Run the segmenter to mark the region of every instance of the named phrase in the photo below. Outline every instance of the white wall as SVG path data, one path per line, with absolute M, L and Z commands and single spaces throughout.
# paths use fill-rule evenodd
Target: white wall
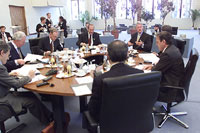
M 60 15 L 60 7 L 32 7 L 31 2 L 31 0 L 1 0 L 0 3 L 1 6 L 0 11 L 1 12 L 0 15 L 1 20 L 0 21 L 0 25 L 5 25 L 7 27 L 7 31 L 11 32 L 12 34 L 11 28 L 10 30 L 11 24 L 11 20 L 10 16 L 9 5 L 20 6 L 24 6 L 25 10 L 25 14 L 27 26 L 29 27 L 29 32 L 31 33 L 35 33 L 36 31 L 36 25 L 40 22 L 40 18 L 41 16 L 45 16 L 46 18 L 46 13 L 49 12 L 52 14 L 52 19 L 54 24 L 57 24 L 58 22 L 58 18 Z M 65 10 L 64 14 L 66 12 Z M 63 15 L 62 13 L 61 15 Z M 61 9 L 62 11 L 62 8 Z

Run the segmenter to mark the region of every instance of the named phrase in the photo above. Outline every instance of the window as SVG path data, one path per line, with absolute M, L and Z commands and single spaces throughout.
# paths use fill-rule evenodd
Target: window
M 85 11 L 85 1 L 83 0 L 71 0 L 71 12 L 72 20 L 78 20 L 79 18 L 79 14 L 86 12 Z
M 175 7 L 175 9 L 173 13 L 172 12 L 172 17 L 175 18 L 189 18 L 190 15 L 189 12 L 191 8 L 191 0 L 174 0 L 173 3 Z
M 95 0 L 94 1 L 94 16 L 100 19 L 101 17 L 102 19 L 101 10 L 101 5 L 97 4 Z
M 127 18 L 126 13 L 127 4 L 127 0 L 121 0 L 123 1 L 118 1 L 116 8 L 116 18 L 119 19 L 123 19 Z

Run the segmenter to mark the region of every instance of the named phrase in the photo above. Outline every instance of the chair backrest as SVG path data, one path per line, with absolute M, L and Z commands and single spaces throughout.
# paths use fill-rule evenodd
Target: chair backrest
M 38 52 L 39 46 L 38 48 L 39 40 L 42 38 L 32 38 L 34 39 L 29 39 L 30 49 L 32 54 L 38 54 Z
M 100 129 L 101 133 L 123 133 L 144 132 L 149 132 L 153 130 L 154 125 L 154 121 L 152 115 L 152 108 L 157 99 L 160 84 L 161 74 L 160 72 L 153 72 L 149 73 L 145 73 L 135 74 L 117 77 L 103 79 L 102 102 L 101 112 L 100 117 Z
M 183 55 L 186 43 L 186 41 L 185 40 L 175 39 L 175 41 L 177 48 L 179 48 L 181 55 Z
M 198 49 L 193 48 L 191 51 L 189 59 L 187 64 L 185 68 L 185 74 L 184 78 L 182 82 L 182 86 L 184 87 L 186 95 L 188 98 L 189 91 L 189 87 L 192 76 L 195 70 L 196 65 L 199 55 L 198 51 L 196 50 Z
M 172 29 L 171 34 L 176 35 L 177 35 L 178 29 L 178 27 L 172 27 Z

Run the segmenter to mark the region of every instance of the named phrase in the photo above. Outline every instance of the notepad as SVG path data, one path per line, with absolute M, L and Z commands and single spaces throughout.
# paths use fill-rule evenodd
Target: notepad
M 92 94 L 91 90 L 89 89 L 87 85 L 80 85 L 82 86 L 72 87 L 73 92 L 74 90 L 75 96 L 79 96 L 88 95 Z

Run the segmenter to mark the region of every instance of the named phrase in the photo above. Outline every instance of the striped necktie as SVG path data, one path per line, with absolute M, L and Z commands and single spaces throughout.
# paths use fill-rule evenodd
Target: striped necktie
M 23 59 L 22 52 L 21 54 L 21 49 L 20 48 L 16 48 L 18 49 L 18 53 L 20 57 L 20 59 Z

